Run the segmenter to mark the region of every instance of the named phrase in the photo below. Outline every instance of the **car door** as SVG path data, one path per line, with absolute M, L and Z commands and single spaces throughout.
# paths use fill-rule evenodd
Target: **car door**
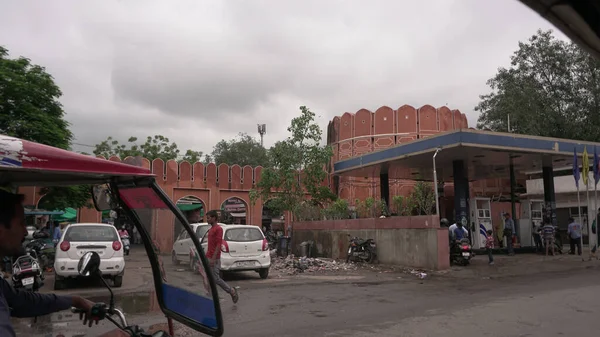
M 187 231 L 184 228 L 180 233 L 174 245 L 174 249 L 179 258 L 181 258 L 188 253 L 183 247 L 185 239 L 188 237 Z
M 208 241 L 207 243 L 208 237 L 208 232 L 206 232 L 202 238 L 201 243 L 201 247 L 204 253 L 206 253 L 207 249 L 207 247 Z

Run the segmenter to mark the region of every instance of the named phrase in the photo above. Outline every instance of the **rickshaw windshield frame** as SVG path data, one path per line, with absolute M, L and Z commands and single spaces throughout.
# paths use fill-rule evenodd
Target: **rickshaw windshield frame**
M 208 265 L 208 261 L 201 247 L 199 239 L 195 236 L 194 231 L 181 211 L 174 205 L 170 199 L 157 184 L 153 177 L 144 179 L 133 179 L 129 181 L 111 182 L 110 185 L 113 194 L 117 199 L 118 204 L 132 221 L 140 234 L 147 254 L 149 258 L 152 270 L 156 294 L 159 305 L 164 314 L 189 327 L 197 331 L 213 336 L 221 336 L 224 330 L 223 321 L 219 300 L 213 300 L 216 317 L 217 328 L 213 329 L 199 323 L 168 309 L 165 305 L 165 300 L 163 296 L 163 281 L 160 262 L 159 258 L 155 250 L 151 233 L 148 232 L 139 218 L 136 212 L 129 208 L 120 196 L 119 189 L 140 188 L 151 188 L 153 191 L 181 223 L 183 227 L 188 233 L 201 259 L 203 267 Z M 212 294 L 219 294 L 212 273 L 207 273 Z

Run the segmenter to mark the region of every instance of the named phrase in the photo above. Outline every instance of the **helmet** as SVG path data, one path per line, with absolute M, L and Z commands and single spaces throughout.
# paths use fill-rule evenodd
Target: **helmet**
M 449 227 L 449 222 L 446 218 L 442 218 L 440 221 L 440 226 L 443 227 Z

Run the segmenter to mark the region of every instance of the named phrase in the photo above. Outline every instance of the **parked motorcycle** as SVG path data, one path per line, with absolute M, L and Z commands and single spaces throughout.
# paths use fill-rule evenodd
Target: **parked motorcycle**
M 127 255 L 129 255 L 130 247 L 130 240 L 129 235 L 125 235 L 127 234 L 120 236 L 122 242 L 124 254 Z
M 278 242 L 276 233 L 274 231 L 270 230 L 268 230 L 267 232 L 266 230 L 265 236 L 267 240 L 269 248 L 269 250 L 276 249 L 277 247 Z
M 472 246 L 467 238 L 463 238 L 460 242 L 455 242 L 452 247 L 451 254 L 451 263 L 466 266 L 470 264 L 470 260 L 473 256 Z
M 365 240 L 358 237 L 352 237 L 348 234 L 350 240 L 348 248 L 348 252 L 346 261 L 347 263 L 351 260 L 355 262 L 358 261 L 363 261 L 369 263 L 373 263 L 377 258 L 376 244 L 373 239 L 369 239 Z
M 44 275 L 43 270 L 35 256 L 35 252 L 31 253 L 28 253 L 17 258 L 12 267 L 12 283 L 14 288 L 20 288 L 33 291 L 39 290 L 44 285 Z
M 25 252 L 35 252 L 36 259 L 37 259 L 42 269 L 52 268 L 54 263 L 55 255 L 55 247 L 52 241 L 47 238 L 35 238 L 28 242 L 25 247 Z M 36 236 L 34 233 L 34 237 Z

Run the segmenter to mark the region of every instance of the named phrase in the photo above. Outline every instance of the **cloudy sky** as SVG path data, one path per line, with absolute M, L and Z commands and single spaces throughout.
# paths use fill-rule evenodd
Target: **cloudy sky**
M 440 106 L 446 104 L 467 114 L 470 125 L 475 125 L 478 116 L 473 110 L 479 95 L 488 92 L 485 81 L 494 75 L 498 66 L 506 66 L 519 40 L 525 40 L 539 28 L 550 29 L 551 25 L 515 0 L 425 0 L 419 1 L 393 0 L 214 0 L 168 1 L 136 0 L 56 1 L 0 0 L 0 44 L 8 48 L 12 56 L 23 55 L 46 67 L 63 90 L 62 101 L 78 143 L 93 145 L 110 136 L 125 141 L 129 136 L 166 135 L 183 150 L 190 148 L 208 153 L 217 141 L 234 137 L 239 131 L 256 135 L 256 123 L 267 123 L 265 146 L 285 137 L 287 126 L 302 104 L 316 112 L 323 127 L 335 116 L 365 108 L 374 110 L 383 105 L 396 108 L 404 104 Z M 92 152 L 79 144 L 77 150 Z

